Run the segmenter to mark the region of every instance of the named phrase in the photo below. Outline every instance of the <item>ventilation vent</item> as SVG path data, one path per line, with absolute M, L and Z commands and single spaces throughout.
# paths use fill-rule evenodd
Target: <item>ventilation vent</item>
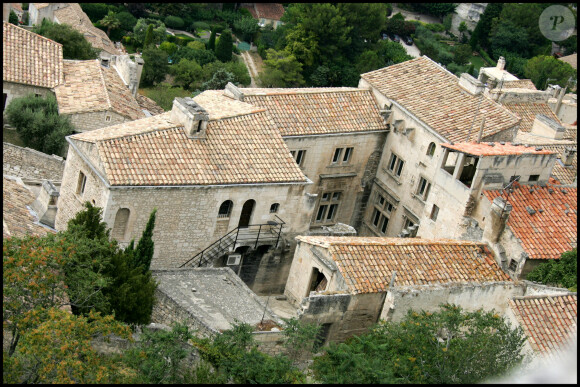
M 228 256 L 227 264 L 228 266 L 235 265 L 239 265 L 241 258 L 241 254 L 232 254 Z

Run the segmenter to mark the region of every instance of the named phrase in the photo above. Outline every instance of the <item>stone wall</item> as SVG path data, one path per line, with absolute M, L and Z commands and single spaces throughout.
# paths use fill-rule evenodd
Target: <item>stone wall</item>
M 62 157 L 54 155 L 49 155 L 29 148 L 25 148 L 4 142 L 3 145 L 3 174 L 22 178 L 24 180 L 32 180 L 40 182 L 42 180 L 51 180 L 53 183 L 61 181 L 64 171 L 65 162 Z
M 253 336 L 258 345 L 258 349 L 263 352 L 273 356 L 280 354 L 287 354 L 287 349 L 283 346 L 285 339 L 284 334 L 280 331 L 256 331 L 258 332 L 253 332 Z
M 72 124 L 76 132 L 84 132 L 120 124 L 124 122 L 131 121 L 131 119 L 114 112 L 108 110 L 106 111 L 89 112 L 83 113 L 67 114 L 70 118 Z M 106 117 L 110 117 L 110 121 L 106 121 Z
M 460 22 L 465 22 L 466 25 L 469 31 L 473 31 L 475 28 L 488 3 L 459 3 L 453 15 L 452 19 L 452 23 L 450 31 L 457 36 L 460 36 L 459 28 Z M 465 32 L 469 38 L 469 32 Z
M 7 94 L 5 102 L 5 106 L 3 108 L 3 113 L 10 103 L 13 98 L 19 98 L 24 97 L 30 94 L 40 94 L 43 98 L 50 94 L 54 95 L 53 91 L 49 88 L 39 87 L 16 83 L 9 82 L 3 81 L 3 93 Z

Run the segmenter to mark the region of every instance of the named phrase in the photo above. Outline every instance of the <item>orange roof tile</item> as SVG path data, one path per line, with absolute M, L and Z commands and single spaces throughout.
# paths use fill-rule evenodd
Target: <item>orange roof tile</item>
M 492 254 L 485 244 L 458 240 L 442 239 L 359 237 L 342 237 L 298 236 L 297 240 L 327 249 L 329 255 L 336 263 L 339 270 L 352 291 L 356 293 L 368 293 L 385 291 L 391 279 L 392 272 L 396 271 L 395 285 L 403 286 L 410 285 L 501 281 L 511 281 L 510 277 L 499 268 Z
M 341 133 L 348 133 L 379 130 L 386 130 L 375 99 L 370 90 L 363 90 L 355 88 L 307 88 L 279 89 L 241 88 L 245 102 L 267 109 L 279 128 L 283 136 Z
M 513 155 L 532 154 L 541 155 L 553 154 L 557 152 L 551 150 L 545 149 L 542 147 L 519 145 L 514 145 L 513 143 L 509 143 L 491 142 L 493 143 L 483 142 L 479 143 L 471 142 L 467 143 L 441 144 L 442 147 L 448 148 L 472 155 L 477 156 L 494 156 Z
M 259 18 L 262 18 L 274 20 L 280 20 L 284 13 L 284 9 L 281 3 L 255 3 L 256 10 Z
M 4 21 L 3 26 L 3 81 L 8 82 L 12 82 L 47 88 L 53 88 L 63 82 L 63 66 L 62 45 L 54 41 Z
M 562 253 L 570 250 L 577 245 L 577 188 L 563 187 L 553 184 L 553 180 L 545 186 L 529 185 L 522 185 L 516 182 L 512 185 L 513 191 L 509 193 L 508 203 L 512 205 L 512 209 L 508 219 L 507 225 L 517 237 L 530 259 L 559 259 Z M 483 192 L 490 202 L 496 197 L 502 195 L 502 190 L 484 190 Z M 528 208 L 536 212 L 530 215 Z
M 100 65 L 99 60 L 64 60 L 64 83 L 56 88 L 55 92 L 59 108 L 59 114 L 71 114 L 110 110 L 133 120 L 146 117 L 135 99 L 114 68 L 106 68 Z
M 533 350 L 540 353 L 551 355 L 558 355 L 563 346 L 571 344 L 573 336 L 577 329 L 577 294 L 569 294 L 567 295 L 550 295 L 538 296 L 516 297 L 509 301 L 509 305 L 515 316 L 518 322 L 524 331 Z
M 513 127 L 518 124 L 519 119 L 499 104 L 486 97 L 475 96 L 469 93 L 459 86 L 458 78 L 427 57 L 423 56 L 360 75 L 360 76 L 388 98 L 397 102 L 407 109 L 423 122 L 450 141 L 457 142 L 467 141 L 470 128 L 479 128 L 483 117 L 485 117 L 485 123 L 483 133 L 484 138 Z M 481 98 L 480 110 L 485 110 L 485 114 L 478 114 L 474 124 L 473 120 Z M 477 136 L 476 132 L 470 135 Z
M 530 132 L 537 114 L 541 114 L 553 120 L 557 123 L 561 125 L 561 122 L 546 103 L 503 103 L 504 107 L 514 113 L 522 119 L 520 124 L 519 131 Z
M 501 84 L 502 89 L 519 88 L 534 90 L 537 90 L 535 86 L 531 80 L 529 79 L 519 79 L 521 80 L 505 81 Z M 498 89 L 500 85 L 498 83 L 497 87 Z

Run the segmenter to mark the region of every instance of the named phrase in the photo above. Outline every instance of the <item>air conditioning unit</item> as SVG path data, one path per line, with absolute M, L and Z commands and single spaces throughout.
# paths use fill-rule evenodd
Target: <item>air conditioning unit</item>
M 239 265 L 241 258 L 241 254 L 232 254 L 228 256 L 227 265 Z

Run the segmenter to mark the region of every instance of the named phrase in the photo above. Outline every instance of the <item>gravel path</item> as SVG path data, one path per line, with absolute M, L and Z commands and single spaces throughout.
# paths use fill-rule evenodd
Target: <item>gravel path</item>
M 257 86 L 254 79 L 258 77 L 258 72 L 252 57 L 251 56 L 248 51 L 242 51 L 241 54 L 242 58 L 244 61 L 249 71 L 250 76 L 251 78 L 251 82 L 249 87 L 254 88 L 258 87 Z

